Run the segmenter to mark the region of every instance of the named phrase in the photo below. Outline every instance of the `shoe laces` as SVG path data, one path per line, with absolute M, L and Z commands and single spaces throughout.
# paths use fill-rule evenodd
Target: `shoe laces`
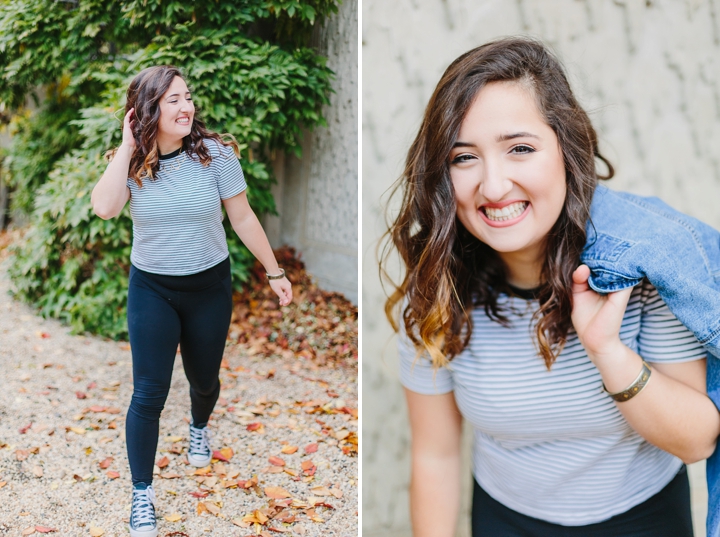
M 190 447 L 189 451 L 194 454 L 206 455 L 210 453 L 209 440 L 211 435 L 207 427 L 199 429 L 190 425 Z
M 131 512 L 131 526 L 134 528 L 140 528 L 143 526 L 156 526 L 156 520 L 154 507 L 155 501 L 155 494 L 152 486 L 148 486 L 145 490 L 137 489 L 133 489 L 133 496 Z

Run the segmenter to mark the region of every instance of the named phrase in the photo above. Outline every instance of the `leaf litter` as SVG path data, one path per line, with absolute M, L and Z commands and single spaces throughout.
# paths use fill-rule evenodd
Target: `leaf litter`
M 261 266 L 257 265 L 244 291 L 234 295 L 233 317 L 220 375 L 222 392 L 209 426 L 213 436 L 213 462 L 200 470 L 187 464 L 189 404 L 181 360 L 176 360 L 171 391 L 162 418 L 154 478 L 161 535 L 225 534 L 230 535 L 357 535 L 357 310 L 339 294 L 322 291 L 312 281 L 290 248 L 276 253 L 294 285 L 295 303 L 280 309 L 267 284 Z M 0 360 L 7 374 L 0 406 L 8 409 L 0 442 L 0 484 L 9 500 L 0 505 L 0 521 L 22 534 L 57 533 L 62 535 L 125 534 L 130 501 L 130 476 L 124 444 L 125 413 L 132 393 L 131 357 L 128 344 L 71 334 L 57 322 L 36 317 L 27 306 L 9 300 L 0 302 Z M 10 285 L 0 264 L 0 296 L 5 296 Z

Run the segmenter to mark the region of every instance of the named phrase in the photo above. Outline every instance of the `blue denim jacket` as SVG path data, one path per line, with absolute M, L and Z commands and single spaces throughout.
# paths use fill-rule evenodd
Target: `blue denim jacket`
M 589 284 L 596 292 L 608 293 L 636 285 L 645 277 L 651 282 L 674 315 L 693 333 L 708 352 L 707 367 L 707 387 L 709 396 L 720 409 L 720 232 L 698 220 L 678 212 L 657 198 L 651 198 L 613 191 L 599 184 L 592 200 L 591 217 L 586 227 L 587 241 L 580 260 L 591 268 Z M 720 448 L 707 460 L 707 477 L 709 497 L 707 525 L 707 537 L 720 537 Z

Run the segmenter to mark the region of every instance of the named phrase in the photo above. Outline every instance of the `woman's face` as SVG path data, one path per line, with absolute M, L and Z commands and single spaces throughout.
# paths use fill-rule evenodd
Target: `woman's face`
M 458 218 L 470 233 L 499 253 L 506 262 L 512 258 L 535 263 L 543 259 L 545 238 L 561 213 L 566 193 L 564 160 L 556 134 L 541 116 L 530 90 L 515 82 L 493 82 L 484 87 L 477 95 L 461 126 L 457 141 L 449 156 L 451 177 L 455 192 Z
M 173 141 L 180 140 L 190 134 L 194 116 L 194 106 L 190 93 L 184 80 L 180 77 L 176 76 L 173 80 L 170 86 L 160 100 L 159 104 L 160 108 L 160 116 L 158 124 L 158 137 L 161 137 L 167 141 Z

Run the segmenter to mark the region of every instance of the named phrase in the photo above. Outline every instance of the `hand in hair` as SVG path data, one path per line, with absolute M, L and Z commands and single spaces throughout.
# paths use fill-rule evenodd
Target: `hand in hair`
M 573 299 L 572 322 L 580 340 L 592 361 L 597 365 L 598 361 L 618 355 L 623 344 L 618 336 L 623 318 L 633 287 L 605 295 L 600 295 L 590 288 L 588 284 L 590 269 L 585 265 L 581 265 L 573 272 Z
M 135 125 L 136 121 L 137 120 L 133 119 L 134 113 L 134 108 L 131 108 L 127 113 L 124 118 L 123 128 L 122 145 L 126 145 L 130 148 L 135 149 L 136 145 L 136 141 L 133 132 Z

